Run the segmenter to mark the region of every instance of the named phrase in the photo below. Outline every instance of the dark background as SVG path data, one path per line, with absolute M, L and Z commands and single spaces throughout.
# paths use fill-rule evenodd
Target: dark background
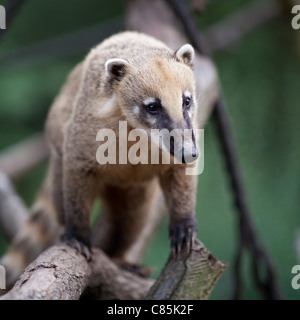
M 300 292 L 291 288 L 291 267 L 300 262 L 296 252 L 300 247 L 300 239 L 297 246 L 296 234 L 300 234 L 300 164 L 300 135 L 299 126 L 300 76 L 299 51 L 300 31 L 293 30 L 290 22 L 293 16 L 288 12 L 256 29 L 228 48 L 214 52 L 213 57 L 218 69 L 231 120 L 249 203 L 253 213 L 252 217 L 262 242 L 272 258 L 279 278 L 279 284 L 285 298 L 299 299 Z M 124 29 L 124 17 L 125 7 L 123 1 L 93 0 L 84 1 L 74 0 L 61 1 L 57 0 L 48 1 L 28 0 L 0 42 L 0 151 L 42 130 L 49 107 L 72 68 L 84 58 L 90 48 L 111 34 Z M 199 178 L 197 213 L 199 228 L 198 237 L 216 257 L 227 262 L 229 267 L 213 292 L 212 299 L 230 299 L 232 292 L 232 262 L 237 247 L 238 235 L 237 222 L 225 169 L 218 145 L 213 123 L 210 118 L 205 129 L 205 170 Z M 204 30 L 252 1 L 240 0 L 208 1 L 205 12 L 197 18 L 200 30 Z M 32 204 L 47 169 L 47 160 L 14 182 L 17 191 L 28 205 Z M 167 224 L 166 219 L 144 258 L 144 264 L 155 267 L 156 277 L 169 255 Z M 243 267 L 243 279 L 245 283 L 244 299 L 261 299 L 254 286 L 247 255 Z M 0 233 L 0 254 L 4 253 L 7 245 Z M 1 5 L 8 6 L 9 1 L 0 1 Z M 70 40 L 65 46 L 65 35 Z M 270 3 L 276 0 L 265 0 Z

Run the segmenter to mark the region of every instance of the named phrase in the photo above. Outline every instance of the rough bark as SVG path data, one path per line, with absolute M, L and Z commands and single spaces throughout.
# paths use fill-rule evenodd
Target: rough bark
M 226 269 L 226 264 L 217 260 L 205 247 L 200 241 L 196 240 L 195 245 L 190 254 L 183 253 L 175 260 L 170 256 L 158 279 L 154 284 L 145 298 L 151 300 L 202 300 L 208 299 L 215 285 Z
M 79 299 L 83 290 L 87 286 L 91 272 L 91 270 L 84 257 L 75 250 L 64 245 L 58 245 L 60 246 L 55 246 L 43 252 L 36 260 L 27 267 L 13 288 L 13 289 L 0 298 L 4 300 L 43 300 L 47 299 L 74 300 Z
M 60 243 L 45 251 L 33 262 L 27 267 L 13 288 L 7 293 L 0 298 L 4 300 L 76 300 L 80 298 L 84 292 L 85 298 L 103 298 L 116 297 L 120 299 L 141 299 L 145 296 L 153 282 L 142 278 L 120 268 L 99 249 L 94 249 L 92 259 L 90 263 L 76 250 L 64 244 Z

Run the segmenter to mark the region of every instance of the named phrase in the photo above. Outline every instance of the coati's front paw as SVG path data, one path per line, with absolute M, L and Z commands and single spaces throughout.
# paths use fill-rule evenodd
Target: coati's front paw
M 184 248 L 188 254 L 193 246 L 196 237 L 197 229 L 197 224 L 196 220 L 192 217 L 187 218 L 179 221 L 170 222 L 169 227 L 169 231 L 170 243 L 173 256 L 175 259 L 180 252 Z
M 79 240 L 74 237 L 67 234 L 64 234 L 61 238 L 62 241 L 69 246 L 75 249 L 79 252 L 89 261 L 91 260 L 91 248 L 90 243 Z

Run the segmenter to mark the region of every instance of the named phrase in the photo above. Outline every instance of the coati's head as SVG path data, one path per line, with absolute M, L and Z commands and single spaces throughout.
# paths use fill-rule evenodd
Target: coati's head
M 114 90 L 116 102 L 120 107 L 129 125 L 133 128 L 144 129 L 153 140 L 153 129 L 164 130 L 160 132 L 172 132 L 171 137 L 167 134 L 162 136 L 162 140 L 160 140 L 160 146 L 172 155 L 186 163 L 196 161 L 198 154 L 193 126 L 196 110 L 196 93 L 194 75 L 192 70 L 192 66 L 194 57 L 194 50 L 192 45 L 186 44 L 173 53 L 171 50 L 158 49 L 145 56 L 136 57 L 130 61 L 118 58 L 108 60 L 105 65 L 106 71 Z

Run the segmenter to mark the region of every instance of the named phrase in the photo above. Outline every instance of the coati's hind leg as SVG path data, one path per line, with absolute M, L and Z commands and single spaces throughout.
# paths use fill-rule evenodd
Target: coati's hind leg
M 104 192 L 102 193 L 103 211 L 96 229 L 93 244 L 100 247 L 111 257 L 117 262 L 124 266 L 132 264 L 133 265 L 139 264 L 147 245 L 157 226 L 162 219 L 165 208 L 163 197 L 158 182 L 155 178 L 153 181 L 144 185 L 122 188 L 114 186 L 106 187 Z
M 62 231 L 62 227 L 58 223 L 55 210 L 53 205 L 52 196 L 48 180 L 39 194 L 35 203 L 30 211 L 30 214 L 20 233 L 16 235 L 6 253 L 1 259 L 0 264 L 6 268 L 7 278 L 7 287 L 11 287 L 29 263 L 30 263 L 45 249 L 55 242 L 55 241 L 59 236 Z

